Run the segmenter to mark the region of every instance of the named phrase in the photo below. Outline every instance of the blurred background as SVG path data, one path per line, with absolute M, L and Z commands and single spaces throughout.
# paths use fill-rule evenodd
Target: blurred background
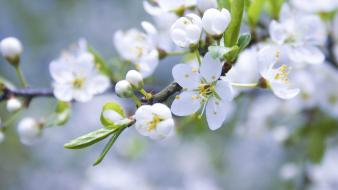
M 17 136 L 15 124 L 6 132 L 6 140 L 0 146 L 0 190 L 35 190 L 40 189 L 61 190 L 130 190 L 134 189 L 145 190 L 159 189 L 178 190 L 279 190 L 291 188 L 288 179 L 302 172 L 307 163 L 301 162 L 304 158 L 304 146 L 287 146 L 281 142 L 287 134 L 283 128 L 267 129 L 261 120 L 262 115 L 275 113 L 274 109 L 288 113 L 293 113 L 289 106 L 279 107 L 273 106 L 278 99 L 264 94 L 258 101 L 265 104 L 249 104 L 251 97 L 241 97 L 237 103 L 239 108 L 234 113 L 237 118 L 250 107 L 254 110 L 252 114 L 246 116 L 250 124 L 236 120 L 230 121 L 218 131 L 210 131 L 204 121 L 196 121 L 195 117 L 177 120 L 178 131 L 170 138 L 160 142 L 153 141 L 138 135 L 134 129 L 128 130 L 120 137 L 100 166 L 91 166 L 103 148 L 103 143 L 84 149 L 75 151 L 64 149 L 63 144 L 74 138 L 100 127 L 99 116 L 102 106 L 108 101 L 114 99 L 126 105 L 129 110 L 133 109 L 129 102 L 117 98 L 112 95 L 102 95 L 87 103 L 74 103 L 72 118 L 66 126 L 47 129 L 38 143 L 32 146 L 21 145 Z M 0 39 L 10 36 L 14 36 L 20 39 L 24 47 L 24 53 L 22 59 L 22 68 L 31 86 L 36 87 L 49 87 L 51 83 L 48 67 L 50 62 L 59 56 L 61 51 L 80 38 L 84 38 L 107 59 L 116 55 L 112 41 L 112 35 L 117 29 L 140 28 L 140 21 L 152 19 L 143 9 L 142 1 L 138 0 L 43 0 L 0 0 Z M 48 98 L 33 99 L 29 112 L 21 114 L 20 117 L 29 116 L 43 116 L 54 109 L 56 101 Z M 170 68 L 180 60 L 173 58 L 163 61 L 155 74 L 156 86 L 166 86 L 172 79 Z M 18 84 L 14 69 L 0 58 L 0 75 Z M 279 126 L 284 126 L 291 121 L 295 126 L 305 118 L 296 114 L 284 119 Z M 331 117 L 321 126 L 338 127 L 337 121 Z M 297 175 L 301 178 L 296 185 L 301 190 L 308 176 Z M 8 115 L 3 104 L 0 104 L 0 118 L 5 119 Z M 337 144 L 335 129 L 333 135 L 323 143 Z M 300 163 L 297 167 L 286 163 L 290 162 Z

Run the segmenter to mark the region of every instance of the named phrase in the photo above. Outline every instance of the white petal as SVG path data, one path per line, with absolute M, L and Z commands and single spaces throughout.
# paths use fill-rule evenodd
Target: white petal
M 299 94 L 300 90 L 301 89 L 295 88 L 291 88 L 287 85 L 289 84 L 275 83 L 273 82 L 270 84 L 273 92 L 276 96 L 282 99 L 289 99 L 293 98 Z
M 68 62 L 62 61 L 63 60 L 59 60 L 55 61 L 52 61 L 49 66 L 49 70 L 51 75 L 54 80 L 60 83 L 65 83 L 73 80 L 74 77 L 73 76 L 71 68 L 69 68 Z
M 74 89 L 73 92 L 73 98 L 77 101 L 82 102 L 86 102 L 92 99 L 92 97 L 93 97 L 91 93 L 90 93 L 84 89 Z
M 109 85 L 110 87 L 110 82 L 108 77 L 107 77 L 103 75 L 99 74 L 89 79 L 87 88 L 90 93 L 95 94 L 101 93 L 108 89 Z
M 234 92 L 232 86 L 229 81 L 223 80 L 224 79 L 220 80 L 219 80 L 216 85 L 215 90 L 217 93 L 222 99 L 222 101 L 230 101 L 232 100 L 234 96 Z
M 220 77 L 222 70 L 223 63 L 219 60 L 217 59 L 213 59 L 210 53 L 208 53 L 204 56 L 200 69 L 200 73 L 203 78 L 207 80 L 207 82 L 211 82 L 215 81 Z
M 221 127 L 226 118 L 229 114 L 230 109 L 229 105 L 216 99 L 215 97 L 211 97 L 207 103 L 206 110 L 206 116 L 209 128 L 212 130 L 215 130 Z
M 175 82 L 176 82 L 181 86 L 190 90 L 195 89 L 197 88 L 200 82 L 200 78 L 197 70 L 196 70 L 192 67 L 190 65 L 184 64 L 178 64 L 174 66 L 172 70 L 172 74 Z
M 174 120 L 172 119 L 169 119 L 165 120 L 157 124 L 156 128 L 156 132 L 159 136 L 163 138 L 167 137 L 170 133 L 174 126 Z
M 150 105 L 144 105 L 140 107 L 139 107 L 135 113 L 135 117 L 136 121 L 143 120 L 147 120 L 151 121 L 153 116 L 152 113 L 152 109 Z
M 324 62 L 325 58 L 324 54 L 316 47 L 312 46 L 305 46 L 301 47 L 295 48 L 290 48 L 290 50 L 288 53 L 290 57 L 291 60 L 295 62 L 300 62 L 314 64 L 319 64 Z
M 176 97 L 171 106 L 171 110 L 173 113 L 174 114 L 178 116 L 185 116 L 193 114 L 197 111 L 198 111 L 201 105 L 200 99 L 196 99 L 196 96 L 198 96 L 198 94 L 192 91 L 185 91 Z
M 258 56 L 259 66 L 259 70 L 262 76 L 267 70 L 268 70 L 272 68 L 275 65 L 279 58 L 279 51 L 280 51 L 277 47 L 273 46 L 264 46 L 259 52 Z
M 138 69 L 141 74 L 144 78 L 149 77 L 155 70 L 159 62 L 158 56 L 158 52 L 157 50 L 153 50 L 147 55 L 143 57 L 142 58 L 139 62 L 138 64 L 139 68 Z
M 153 105 L 151 109 L 153 114 L 155 114 L 159 116 L 163 119 L 167 119 L 172 117 L 170 109 L 165 105 L 161 103 L 157 103 Z
M 53 91 L 55 96 L 56 96 L 57 99 L 64 101 L 71 101 L 73 97 L 73 89 L 72 85 L 68 84 L 56 84 L 58 83 L 54 84 L 54 91 Z
M 276 21 L 272 21 L 269 27 L 269 31 L 271 39 L 276 43 L 279 44 L 283 44 L 287 37 L 287 32 L 285 30 L 284 26 Z

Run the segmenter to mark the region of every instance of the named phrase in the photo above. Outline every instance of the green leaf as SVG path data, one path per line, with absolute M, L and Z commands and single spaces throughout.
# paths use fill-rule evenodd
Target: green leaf
M 266 0 L 253 0 L 250 5 L 248 9 L 248 18 L 249 24 L 251 27 L 255 27 L 260 17 L 260 15 Z
M 94 56 L 94 61 L 95 59 L 96 66 L 101 73 L 111 78 L 112 77 L 112 73 L 109 67 L 104 60 L 102 56 L 91 47 L 88 47 L 88 51 Z
M 113 133 L 117 131 L 116 129 L 108 129 L 102 128 L 104 129 L 99 129 L 82 136 L 70 141 L 70 142 L 65 144 L 64 147 L 70 149 L 81 149 L 87 147 L 100 141 L 104 139 Z
M 110 110 L 114 111 L 115 112 L 121 116 L 123 118 L 125 118 L 126 117 L 123 109 L 121 105 L 115 102 L 111 102 L 107 103 L 103 106 L 100 118 L 102 125 L 107 128 L 115 128 L 119 126 L 115 123 L 117 121 L 112 121 L 107 118 L 104 117 L 103 114 L 105 111 Z
M 247 34 L 242 34 L 239 39 L 237 45 L 239 48 L 239 52 L 243 51 L 249 44 L 251 40 L 251 34 L 249 33 L 245 33 Z
M 242 20 L 244 9 L 245 4 L 245 0 L 233 0 L 231 3 L 231 21 L 227 29 L 224 34 L 224 46 L 229 47 L 231 47 L 237 44 L 239 34 Z
M 223 59 L 225 58 L 227 54 L 231 53 L 235 48 L 236 50 L 236 46 L 230 48 L 221 46 L 209 46 L 209 48 L 208 49 L 212 57 L 212 58 L 217 59 Z
M 104 158 L 114 144 L 119 136 L 124 130 L 126 128 L 120 128 L 122 129 L 118 129 L 111 138 L 104 148 L 101 154 L 94 164 L 92 165 L 95 166 L 101 163 Z

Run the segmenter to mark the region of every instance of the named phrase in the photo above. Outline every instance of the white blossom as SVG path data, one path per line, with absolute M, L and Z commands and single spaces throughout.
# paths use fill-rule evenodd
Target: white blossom
M 22 119 L 18 124 L 17 130 L 20 138 L 20 140 L 23 144 L 27 145 L 31 145 L 35 143 L 38 139 L 40 136 L 42 132 L 41 130 L 41 126 L 36 119 L 29 117 Z
M 1 40 L 0 45 L 0 51 L 3 57 L 4 57 L 7 59 L 15 59 L 15 58 L 20 56 L 23 50 L 23 48 L 20 41 L 17 38 L 13 37 L 8 37 Z
M 280 171 L 280 176 L 282 179 L 287 181 L 290 180 L 294 179 L 300 172 L 300 168 L 296 165 L 293 163 L 288 163 L 283 165 Z
M 133 95 L 133 91 L 132 86 L 127 80 L 122 80 L 118 82 L 117 82 L 115 86 L 115 93 L 120 97 L 131 97 Z
M 292 4 L 298 9 L 309 12 L 314 13 L 329 12 L 334 11 L 338 9 L 338 1 L 336 0 L 291 0 Z
M 215 130 L 221 127 L 229 112 L 230 107 L 228 102 L 232 100 L 233 96 L 233 91 L 229 82 L 225 80 L 219 80 L 223 64 L 221 61 L 213 59 L 209 53 L 207 53 L 202 61 L 201 67 L 197 70 L 186 64 L 178 64 L 173 68 L 172 72 L 174 79 L 179 85 L 183 87 L 183 92 L 177 96 L 171 106 L 171 109 L 174 114 L 180 116 L 185 116 L 193 114 L 203 107 L 202 112 L 203 113 L 205 108 L 208 125 L 211 130 Z
M 192 13 L 185 16 L 186 17 L 181 17 L 178 19 L 176 21 L 172 26 L 170 30 L 170 34 L 172 39 L 174 43 L 180 47 L 184 48 L 188 48 L 189 47 L 194 46 L 199 42 L 202 31 L 202 23 L 201 18 L 197 15 Z
M 51 62 L 49 67 L 50 73 L 53 79 L 54 94 L 57 99 L 64 101 L 69 101 L 74 100 L 78 101 L 83 102 L 89 101 L 95 95 L 103 92 L 110 86 L 110 82 L 108 77 L 102 74 L 96 69 L 93 55 L 87 51 L 86 45 L 84 41 L 80 41 L 78 45 L 72 49 L 68 51 L 63 53 L 60 58 Z
M 202 24 L 204 29 L 208 34 L 218 36 L 222 34 L 228 26 L 230 22 L 231 18 L 229 11 L 226 9 L 218 10 L 214 8 L 210 8 L 204 12 L 204 14 L 202 18 Z
M 170 134 L 174 127 L 174 121 L 172 118 L 171 112 L 169 108 L 165 105 L 160 103 L 157 103 L 153 105 L 144 105 L 138 108 L 135 114 L 136 124 L 135 122 L 135 127 L 137 130 L 141 135 L 150 137 L 152 139 L 158 140 L 166 138 Z
M 136 68 L 144 77 L 148 77 L 153 73 L 157 66 L 159 61 L 159 54 L 157 50 L 156 43 L 154 40 L 154 36 L 157 32 L 155 28 L 148 23 L 142 25 L 146 31 L 154 35 L 150 35 L 133 28 L 126 31 L 119 30 L 115 33 L 113 38 L 114 44 L 118 52 L 123 59 L 130 61 L 134 64 Z
M 12 112 L 18 111 L 22 106 L 22 103 L 16 98 L 10 98 L 7 102 L 6 106 L 7 110 L 7 111 Z
M 280 59 L 280 49 L 269 46 L 265 46 L 267 47 L 262 48 L 259 53 L 259 68 L 261 76 L 266 80 L 268 87 L 270 87 L 274 94 L 278 97 L 284 99 L 289 99 L 294 97 L 299 94 L 300 90 L 297 88 L 293 88 L 290 82 L 288 77 L 290 69 L 287 65 L 279 63 Z
M 137 71 L 135 70 L 132 70 L 128 71 L 126 75 L 126 79 L 131 85 L 137 89 L 139 89 L 143 88 L 144 84 L 142 75 Z
M 305 63 L 316 64 L 323 63 L 325 56 L 318 47 L 319 46 L 324 45 L 326 38 L 326 32 L 324 23 L 320 20 L 319 16 L 315 15 L 300 13 L 290 9 L 290 8 L 286 3 L 281 10 L 280 21 L 272 21 L 269 28 L 271 40 L 280 45 L 284 45 L 287 49 L 289 58 L 296 63 Z
M 203 12 L 207 10 L 208 9 L 213 8 L 217 8 L 217 0 L 197 0 L 196 3 L 197 8 L 201 11 Z

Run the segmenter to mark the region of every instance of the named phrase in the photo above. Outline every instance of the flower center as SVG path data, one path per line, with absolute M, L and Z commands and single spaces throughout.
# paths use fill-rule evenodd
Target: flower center
M 77 79 L 73 81 L 73 87 L 76 89 L 81 89 L 83 87 L 85 80 L 85 78 L 77 78 Z
M 214 85 L 206 84 L 201 83 L 200 85 L 199 83 L 198 89 L 199 95 L 207 99 L 209 97 L 212 95 L 215 89 L 214 90 Z
M 279 80 L 285 83 L 288 83 L 289 82 L 288 78 L 289 72 L 289 70 L 287 66 L 283 64 L 278 70 L 274 77 L 275 80 Z
M 162 120 L 158 115 L 154 115 L 153 118 L 153 120 L 148 123 L 148 129 L 146 130 L 150 131 L 154 130 L 159 122 L 163 121 Z

